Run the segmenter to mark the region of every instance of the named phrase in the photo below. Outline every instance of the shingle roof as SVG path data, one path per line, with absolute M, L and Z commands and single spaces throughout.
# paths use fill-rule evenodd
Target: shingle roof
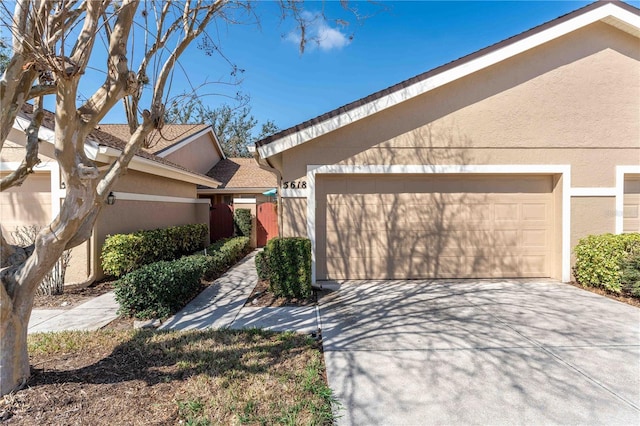
M 115 136 L 100 129 L 94 129 L 90 134 L 89 138 L 102 145 L 122 151 L 126 145 L 129 138 L 128 125 L 117 125 L 126 128 L 126 139 L 122 139 Z M 206 176 L 186 168 L 178 164 L 169 161 L 145 150 L 142 149 L 137 152 L 137 156 L 159 163 L 200 176 Z M 42 126 L 50 130 L 54 130 L 55 126 L 55 114 L 44 109 L 44 114 Z M 33 105 L 25 103 L 22 108 L 22 116 L 28 118 L 33 112 Z M 206 125 L 199 125 L 201 130 L 207 127 Z M 194 130 L 190 135 L 196 133 Z
M 638 14 L 638 8 L 618 0 L 600 0 L 550 21 L 492 45 L 406 80 L 323 114 L 279 132 L 256 142 L 257 147 L 263 146 L 335 117 L 410 86 L 468 62 L 538 33 L 580 15 L 602 6 L 607 3 L 612 3 L 634 13 Z
M 250 158 L 228 158 L 222 160 L 215 165 L 206 175 L 221 182 L 220 188 L 274 188 L 277 184 L 276 176 L 272 173 L 260 168 L 254 159 Z
M 164 150 L 205 129 L 210 125 L 202 124 L 165 124 L 161 131 L 153 131 L 149 137 L 150 139 L 149 148 L 144 148 L 144 150 L 153 154 L 158 154 Z M 127 141 L 130 136 L 129 126 L 126 124 L 99 124 L 98 129 L 115 137 Z

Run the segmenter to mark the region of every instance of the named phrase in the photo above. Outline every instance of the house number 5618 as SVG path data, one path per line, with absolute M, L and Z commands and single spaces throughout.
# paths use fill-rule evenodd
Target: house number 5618
M 307 187 L 307 182 L 303 180 L 299 181 L 284 181 L 282 184 L 282 188 L 285 189 L 306 189 Z

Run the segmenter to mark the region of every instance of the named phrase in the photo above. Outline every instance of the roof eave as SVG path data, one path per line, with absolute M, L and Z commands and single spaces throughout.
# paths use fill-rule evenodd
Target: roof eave
M 215 179 L 184 170 L 161 163 L 139 156 L 134 156 L 129 164 L 128 168 L 134 170 L 154 175 L 173 179 L 194 184 L 208 186 L 219 186 L 221 183 Z M 121 156 L 121 151 L 113 148 L 100 145 L 92 158 L 97 161 L 109 163 L 110 159 Z
M 522 34 L 526 36 L 513 41 L 470 60 L 461 59 L 459 64 L 412 84 L 352 108 L 347 108 L 342 112 L 317 123 L 306 126 L 299 125 L 300 129 L 263 144 L 258 143 L 257 150 L 261 158 L 268 158 L 360 120 L 410 99 L 423 94 L 541 45 L 545 43 L 596 22 L 602 21 L 629 33 L 636 37 L 640 37 L 640 17 L 631 6 L 625 7 L 612 3 L 605 3 L 566 19 L 558 18 L 561 22 L 539 31 L 534 28 Z M 534 34 L 526 35 L 530 31 Z

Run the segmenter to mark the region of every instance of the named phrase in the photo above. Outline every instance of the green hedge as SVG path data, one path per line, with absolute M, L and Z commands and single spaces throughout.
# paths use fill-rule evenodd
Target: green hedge
M 252 218 L 250 209 L 236 209 L 234 212 L 234 226 L 236 235 L 239 236 L 251 237 L 252 227 Z
M 220 275 L 248 253 L 251 250 L 248 237 L 237 237 L 222 241 L 207 250 L 207 254 L 197 254 L 183 257 L 173 261 L 162 261 L 146 265 L 126 275 L 117 281 L 115 291 L 116 299 L 120 305 L 119 313 L 128 316 L 134 316 L 138 318 L 165 318 L 175 313 L 187 304 L 199 291 L 202 278 L 210 280 Z
M 140 231 L 130 234 L 119 234 L 108 236 L 102 248 L 102 268 L 105 274 L 118 277 L 137 269 L 144 265 L 164 260 L 172 260 L 203 249 L 208 231 L 208 226 L 204 224 L 192 224 L 145 231 Z
M 581 239 L 575 248 L 576 262 L 574 269 L 574 275 L 577 281 L 584 286 L 600 287 L 618 294 L 622 291 L 621 277 L 623 264 L 631 255 L 640 254 L 640 233 L 613 235 L 615 234 L 592 235 Z
M 640 252 L 630 256 L 621 263 L 621 285 L 623 292 L 632 296 L 640 298 Z
M 256 266 L 260 277 L 267 277 L 271 291 L 278 296 L 306 298 L 310 297 L 312 293 L 311 284 L 311 244 L 308 238 L 274 238 L 268 242 L 262 253 L 256 257 Z

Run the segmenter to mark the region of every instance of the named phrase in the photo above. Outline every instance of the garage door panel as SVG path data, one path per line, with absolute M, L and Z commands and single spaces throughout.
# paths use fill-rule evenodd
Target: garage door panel
M 625 178 L 624 188 L 623 211 L 623 232 L 640 232 L 640 176 L 632 175 Z
M 526 276 L 550 277 L 551 254 L 554 241 L 554 210 L 552 192 L 552 180 L 551 176 L 517 177 L 484 177 L 480 179 L 473 176 L 419 177 L 414 176 L 404 182 L 397 177 L 387 182 L 384 177 L 348 177 L 347 188 L 371 191 L 373 187 L 390 193 L 325 194 L 322 179 L 318 180 L 318 198 L 327 202 L 326 223 L 319 222 L 327 236 L 325 251 L 319 248 L 318 253 L 326 256 L 323 267 L 319 267 L 319 279 L 382 278 L 510 277 Z M 366 180 L 374 181 L 374 185 L 361 182 Z M 392 190 L 405 191 L 393 194 Z

